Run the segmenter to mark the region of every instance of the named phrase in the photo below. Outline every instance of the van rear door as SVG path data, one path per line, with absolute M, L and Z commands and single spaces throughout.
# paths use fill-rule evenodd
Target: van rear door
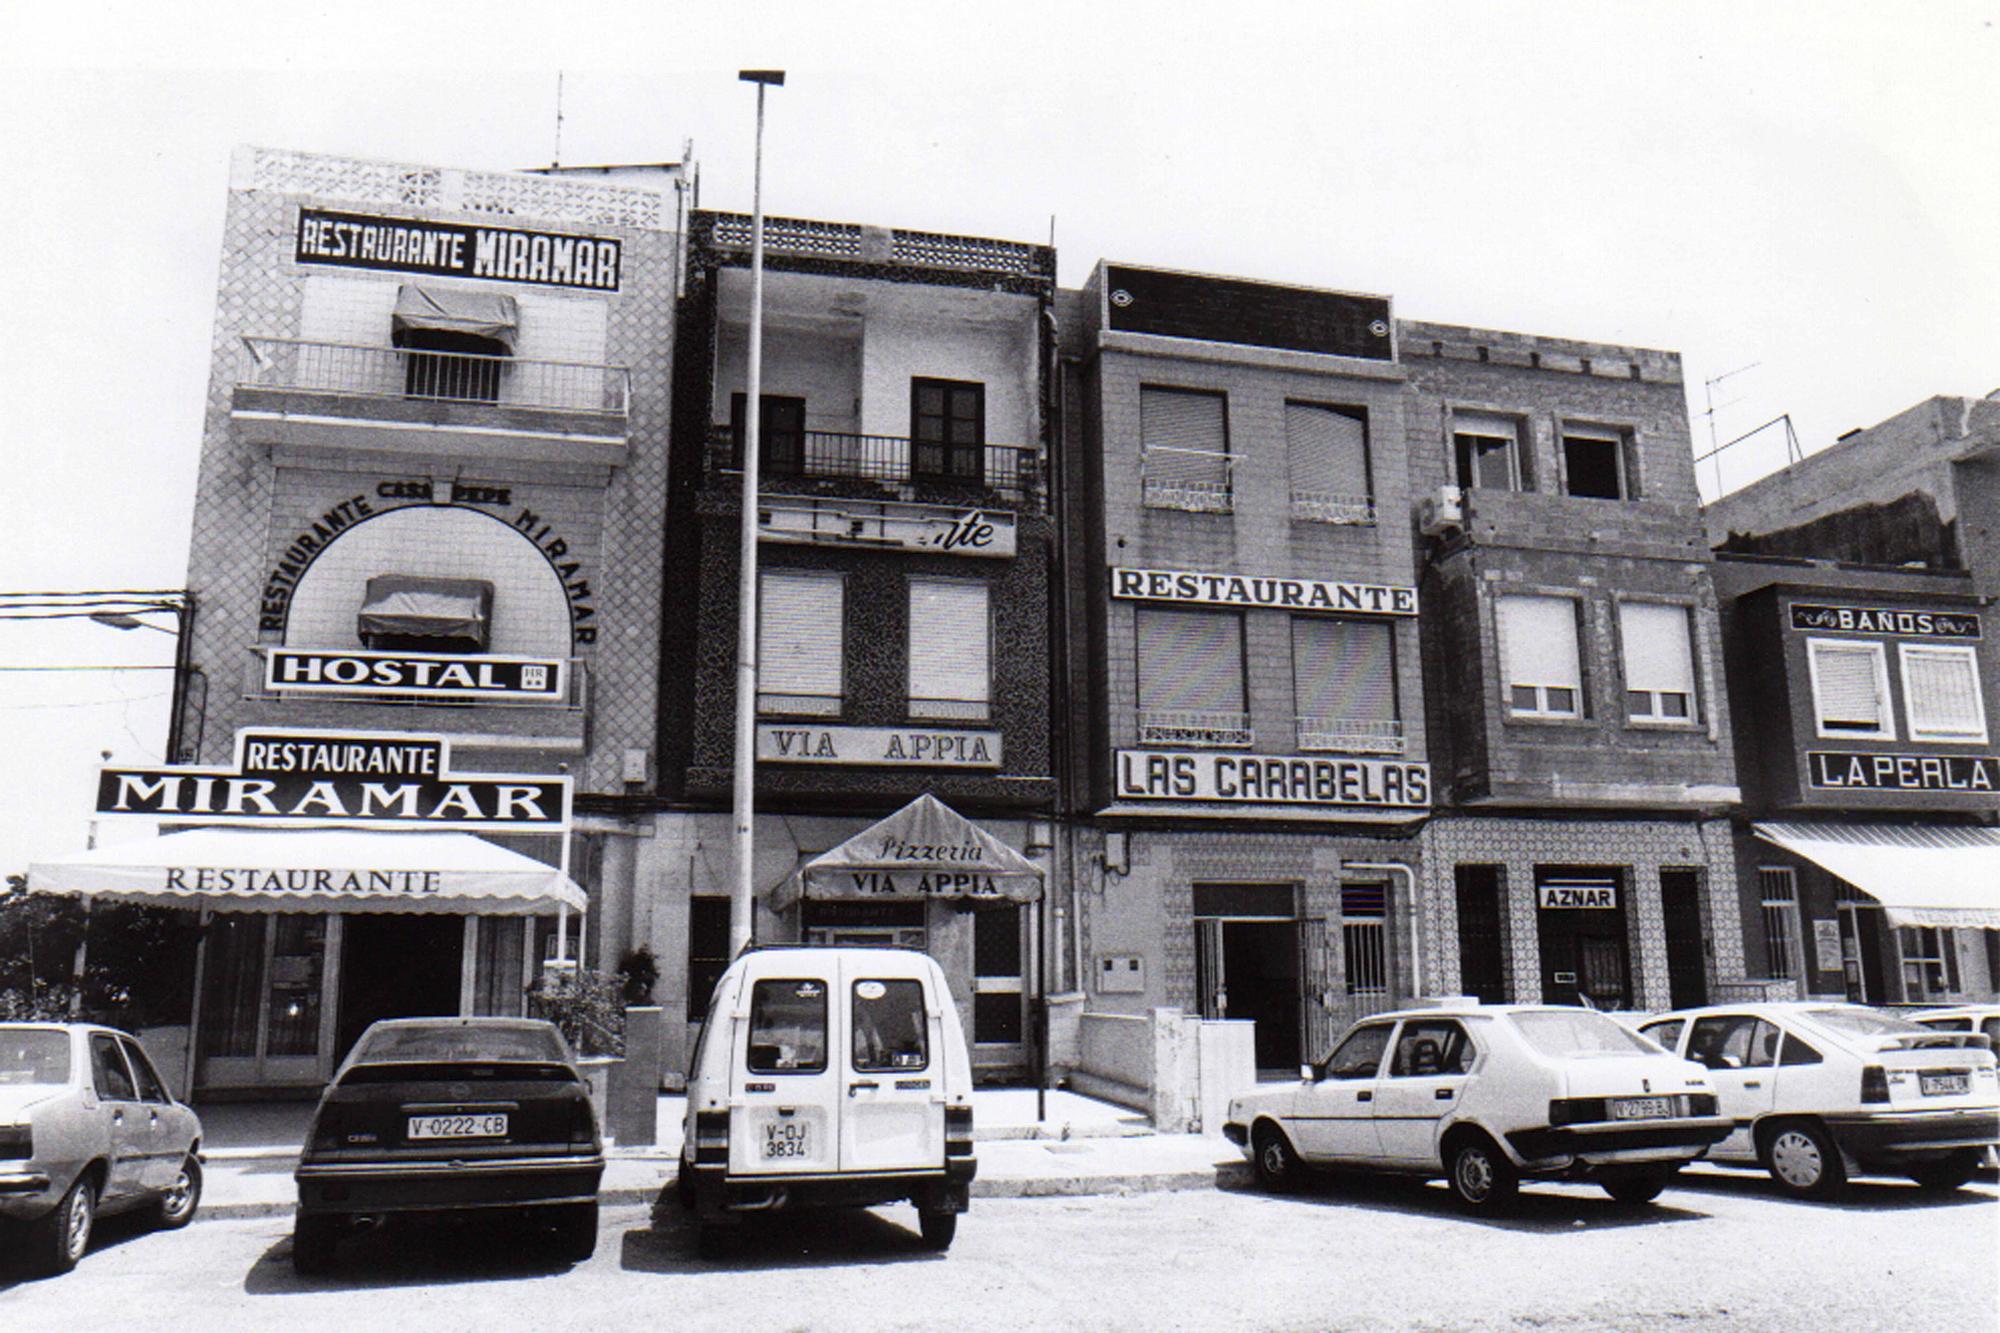
M 841 1062 L 835 1048 L 839 1020 L 838 969 L 829 968 L 823 975 L 754 976 L 747 978 L 736 1032 L 730 1076 L 731 1131 L 729 1137 L 730 1175 L 816 1174 L 838 1169 L 838 1103 L 843 1094 Z
M 946 1074 L 941 1005 L 949 1000 L 935 989 L 935 979 L 900 968 L 883 966 L 879 960 L 850 955 L 843 962 L 843 995 L 845 1064 L 841 1127 L 841 1167 L 847 1171 L 898 1171 L 942 1168 L 944 1155 L 943 1110 Z

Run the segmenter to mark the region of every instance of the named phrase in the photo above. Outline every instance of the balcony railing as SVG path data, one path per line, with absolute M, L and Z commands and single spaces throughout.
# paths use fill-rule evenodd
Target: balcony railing
M 1377 519 L 1373 497 L 1294 489 L 1291 494 L 1291 514 L 1297 520 L 1342 525 L 1374 525 Z
M 249 359 L 243 383 L 249 386 L 361 397 L 495 405 L 504 407 L 625 415 L 629 410 L 630 371 L 617 366 L 255 336 L 242 338 Z
M 818 431 L 766 432 L 759 440 L 760 478 L 851 478 L 898 484 L 923 483 L 994 490 L 1023 499 L 1038 493 L 1039 465 L 1036 449 L 1010 445 L 948 445 L 903 437 Z M 711 428 L 711 466 L 740 472 L 741 454 L 732 428 L 722 425 Z
M 1297 718 L 1297 744 L 1301 751 L 1326 751 L 1395 754 L 1404 753 L 1406 746 L 1404 724 L 1399 720 L 1377 720 L 1302 716 Z
M 1218 513 L 1233 512 L 1233 470 L 1236 458 L 1228 453 L 1163 446 L 1144 449 L 1141 456 L 1142 503 L 1147 507 Z
M 991 704 L 984 700 L 942 699 L 913 697 L 909 700 L 908 711 L 910 719 L 932 721 L 988 721 L 991 716 Z
M 1248 714 L 1239 712 L 1175 710 L 1140 710 L 1137 719 L 1139 743 L 1143 745 L 1182 746 L 1205 748 L 1243 748 L 1254 744 L 1255 736 Z
M 761 715 L 788 716 L 839 717 L 844 708 L 844 695 L 792 694 L 760 691 L 757 695 L 757 712 Z

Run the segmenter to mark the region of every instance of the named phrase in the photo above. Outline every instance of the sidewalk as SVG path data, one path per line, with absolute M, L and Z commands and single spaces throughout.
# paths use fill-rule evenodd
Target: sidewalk
M 1065 1091 L 1048 1091 L 1045 1117 L 1037 1119 L 1035 1089 L 978 1089 L 973 1096 L 979 1174 L 973 1185 L 974 1197 L 1022 1197 L 1124 1194 L 1204 1188 L 1248 1179 L 1248 1169 L 1238 1150 L 1218 1136 L 1158 1135 L 1137 1112 Z M 310 1103 L 217 1104 L 198 1109 L 204 1126 L 205 1186 L 199 1217 L 220 1219 L 290 1215 L 296 1196 L 291 1174 L 312 1108 Z M 657 1143 L 644 1146 L 609 1145 L 599 1199 L 606 1204 L 651 1203 L 673 1179 L 680 1150 L 684 1097 L 664 1094 L 659 1098 Z

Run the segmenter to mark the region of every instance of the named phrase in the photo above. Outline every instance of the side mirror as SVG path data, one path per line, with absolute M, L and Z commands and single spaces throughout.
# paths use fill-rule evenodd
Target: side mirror
M 1316 1082 L 1316 1072 L 1312 1064 L 1301 1064 L 1298 1071 L 1302 1082 Z

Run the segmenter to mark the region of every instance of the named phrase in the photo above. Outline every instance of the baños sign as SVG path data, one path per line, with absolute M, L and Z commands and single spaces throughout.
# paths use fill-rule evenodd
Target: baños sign
M 619 291 L 622 244 L 616 239 L 417 219 L 301 209 L 294 257 L 300 263 L 459 278 L 487 279 L 610 292 Z

